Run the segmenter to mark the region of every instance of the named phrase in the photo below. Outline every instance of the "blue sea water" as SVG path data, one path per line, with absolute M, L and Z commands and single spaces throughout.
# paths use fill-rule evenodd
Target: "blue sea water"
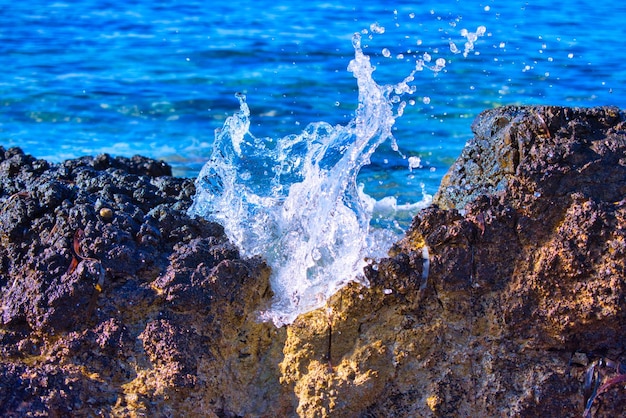
M 20 2 L 0 0 L 0 146 L 19 146 L 38 157 L 56 161 L 88 154 L 145 155 L 169 161 L 177 175 L 195 177 L 210 154 L 214 133 L 239 106 L 234 93 L 244 92 L 250 107 L 251 131 L 257 136 L 279 137 L 300 132 L 311 122 L 345 123 L 351 119 L 357 104 L 356 81 L 346 69 L 355 52 L 350 41 L 354 32 L 362 32 L 364 51 L 378 68 L 374 75 L 379 83 L 399 83 L 424 53 L 446 60 L 446 67 L 436 74 L 426 69 L 416 74 L 417 91 L 393 130 L 400 152 L 383 143 L 359 176 L 367 193 L 377 198 L 395 195 L 401 203 L 420 200 L 424 189 L 431 195 L 471 134 L 470 123 L 481 110 L 507 104 L 543 104 L 581 106 L 612 105 L 626 108 L 625 3 L 600 0 L 575 0 L 560 4 L 550 1 L 331 1 L 311 0 L 297 2 L 274 0 L 211 2 L 200 1 L 116 2 L 90 0 Z M 462 28 L 473 32 L 482 24 L 487 30 L 466 57 L 451 52 L 451 42 L 463 50 Z

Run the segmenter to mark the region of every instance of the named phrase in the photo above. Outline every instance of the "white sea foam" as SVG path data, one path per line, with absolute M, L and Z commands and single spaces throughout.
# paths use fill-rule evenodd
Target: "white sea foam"
M 323 122 L 311 124 L 299 135 L 291 135 L 278 139 L 254 137 L 250 132 L 250 112 L 244 95 L 238 94 L 240 110 L 227 119 L 222 129 L 217 131 L 212 155 L 196 179 L 197 192 L 189 212 L 193 216 L 202 216 L 221 223 L 230 239 L 240 248 L 243 256 L 263 255 L 272 269 L 271 284 L 274 295 L 271 309 L 260 313 L 261 320 L 271 320 L 278 326 L 290 323 L 300 314 L 321 307 L 330 296 L 351 281 L 369 284 L 362 272 L 367 258 L 382 257 L 403 232 L 393 219 L 403 212 L 411 214 L 430 203 L 430 196 L 425 195 L 423 201 L 400 206 L 393 197 L 376 200 L 367 195 L 357 184 L 357 175 L 362 166 L 369 163 L 370 156 L 383 141 L 392 140 L 392 147 L 397 148 L 391 132 L 396 118 L 400 116 L 406 104 L 400 97 L 407 93 L 415 93 L 416 87 L 409 85 L 415 73 L 423 68 L 424 60 L 418 60 L 414 70 L 397 85 L 378 85 L 372 77 L 374 69 L 368 56 L 362 52 L 359 33 L 352 38 L 355 55 L 348 68 L 357 80 L 359 94 L 358 105 L 354 118 L 346 125 L 332 126 Z M 438 60 L 437 65 L 428 68 L 438 72 L 446 63 Z M 377 24 L 369 29 L 377 34 L 385 30 Z

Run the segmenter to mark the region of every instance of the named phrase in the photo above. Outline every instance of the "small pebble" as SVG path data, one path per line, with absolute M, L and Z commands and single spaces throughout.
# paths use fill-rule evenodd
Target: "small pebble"
M 112 209 L 105 207 L 104 207 L 100 209 L 99 213 L 100 217 L 104 220 L 108 220 L 112 219 L 113 215 L 113 213 Z

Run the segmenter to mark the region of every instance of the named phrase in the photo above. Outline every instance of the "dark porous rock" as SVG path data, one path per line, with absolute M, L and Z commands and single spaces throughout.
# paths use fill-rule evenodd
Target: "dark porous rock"
M 387 258 L 370 263 L 365 270 L 369 288 L 353 283 L 338 291 L 323 308 L 299 316 L 293 324 L 278 329 L 257 319 L 270 302 L 269 269 L 260 257 L 242 258 L 219 225 L 186 215 L 195 190 L 192 180 L 171 178 L 167 164 L 139 157 L 128 159 L 104 155 L 51 164 L 13 149 L 0 151 L 0 416 L 289 416 L 318 417 L 577 416 L 610 417 L 623 415 L 626 389 L 626 116 L 616 108 L 579 109 L 535 106 L 498 108 L 482 113 L 473 124 L 475 135 L 443 181 L 433 205 L 417 213 L 406 236 L 391 249 Z
M 237 249 L 227 241 L 222 226 L 186 215 L 195 191 L 193 180 L 172 177 L 168 164 L 142 157 L 125 158 L 103 155 L 50 164 L 15 149 L 0 148 L 0 416 L 150 416 L 236 414 L 269 409 L 268 404 L 277 405 L 278 388 L 262 384 L 266 379 L 278 381 L 279 348 L 271 348 L 285 333 L 255 320 L 259 309 L 269 303 L 269 270 L 261 259 L 242 260 Z
M 623 115 L 618 108 L 608 107 L 581 109 L 554 107 L 519 107 L 507 106 L 484 112 L 472 125 L 474 136 L 444 178 L 433 202 L 442 208 L 461 208 L 480 195 L 490 195 L 505 191 L 511 204 L 520 207 L 533 203 L 540 204 L 545 201 L 536 197 L 546 194 L 552 198 L 567 198 L 574 192 L 602 201 L 613 202 L 621 200 L 626 194 L 625 178 L 626 170 L 623 159 Z

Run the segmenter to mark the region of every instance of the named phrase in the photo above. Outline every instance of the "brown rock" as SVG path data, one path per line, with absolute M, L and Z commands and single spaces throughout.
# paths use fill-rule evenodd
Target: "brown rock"
M 575 354 L 594 360 L 605 358 L 624 361 L 626 342 L 625 290 L 626 140 L 624 116 L 615 108 L 581 109 L 536 107 L 497 109 L 483 113 L 473 125 L 476 135 L 447 175 L 435 200 L 439 205 L 420 211 L 406 237 L 391 251 L 392 257 L 368 269 L 371 289 L 346 288 L 333 298 L 326 311 L 303 316 L 289 329 L 286 356 L 290 367 L 283 367 L 284 382 L 292 384 L 299 402 L 297 412 L 304 416 L 582 416 L 585 404 L 584 376 L 588 366 L 571 361 Z M 620 415 L 626 395 L 618 383 L 592 401 L 594 416 Z M 429 252 L 428 279 L 424 282 L 422 252 L 425 245 Z M 330 365 L 324 363 L 323 329 L 329 337 Z M 606 378 L 619 376 L 619 370 L 604 368 Z

